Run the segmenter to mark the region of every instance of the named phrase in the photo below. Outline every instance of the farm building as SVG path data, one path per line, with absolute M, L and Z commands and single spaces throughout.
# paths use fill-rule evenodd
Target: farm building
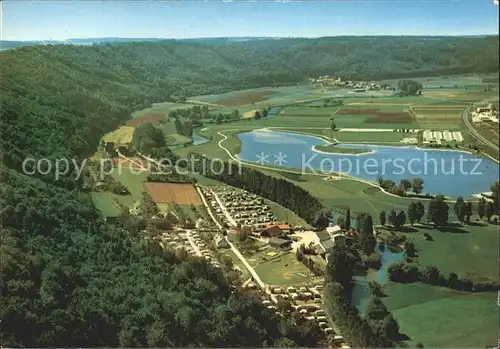
M 455 141 L 459 142 L 463 142 L 463 137 L 461 133 L 462 132 L 457 131 L 455 132 L 453 132 L 453 137 Z
M 266 224 L 264 227 L 264 229 L 267 229 L 271 227 L 277 226 L 282 232 L 286 234 L 290 233 L 290 226 L 287 224 L 283 224 L 269 223 L 271 224 Z
M 319 231 L 321 232 L 316 232 L 316 234 L 318 237 L 320 241 L 320 242 L 325 241 L 331 239 L 331 237 L 329 233 L 325 231 Z
M 339 234 L 334 234 L 332 237 L 332 239 L 334 243 L 334 245 L 339 246 L 343 246 L 346 244 L 347 240 L 347 238 L 344 234 L 338 233 Z
M 278 225 L 274 225 L 264 229 L 260 234 L 263 237 L 267 237 L 271 238 L 283 235 L 284 233 L 279 227 Z
M 337 225 L 333 226 L 330 226 L 326 228 L 326 232 L 330 234 L 335 234 L 340 232 L 341 231 L 341 227 Z
M 283 250 L 281 251 L 287 250 L 291 248 L 292 241 L 274 237 L 269 239 L 269 244 L 279 250 Z

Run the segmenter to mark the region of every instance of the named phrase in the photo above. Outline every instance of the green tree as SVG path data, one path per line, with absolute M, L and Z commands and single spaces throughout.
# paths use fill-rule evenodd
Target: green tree
M 386 215 L 385 211 L 381 211 L 379 215 L 379 217 L 380 225 L 385 226 L 386 222 Z
M 496 181 L 491 187 L 492 194 L 494 205 L 496 211 L 500 210 L 500 181 Z
M 350 246 L 335 246 L 331 254 L 329 255 L 326 270 L 326 279 L 331 282 L 336 282 L 346 289 L 350 288 L 355 269 L 355 265 L 360 261 L 360 257 L 356 250 Z
M 493 202 L 487 202 L 486 206 L 485 215 L 487 217 L 487 221 L 490 222 L 491 218 L 494 214 L 494 206 Z
M 470 221 L 471 217 L 473 213 L 473 209 L 472 202 L 468 201 L 465 204 L 465 220 L 468 224 Z
M 374 252 L 377 242 L 375 236 L 372 234 L 368 235 L 361 235 L 361 237 L 360 241 L 363 248 L 363 252 L 368 255 L 372 254 Z
M 367 306 L 366 311 L 366 315 L 368 319 L 373 320 L 383 320 L 389 313 L 388 309 L 387 308 L 384 303 L 380 300 L 380 298 L 376 296 L 372 296 Z
M 444 226 L 448 221 L 449 208 L 447 204 L 444 200 L 444 196 L 438 195 L 430 201 L 428 208 L 428 220 L 433 223 L 437 226 Z
M 411 225 L 413 226 L 413 224 L 417 221 L 418 215 L 417 209 L 417 205 L 415 202 L 411 202 L 409 205 L 408 212 L 408 219 Z
M 440 276 L 440 272 L 438 268 L 434 266 L 427 266 L 424 272 L 423 273 L 423 278 L 425 282 L 432 284 L 437 284 L 439 280 Z
M 467 212 L 467 209 L 466 204 L 463 198 L 464 197 L 458 197 L 455 204 L 454 209 L 454 211 L 459 221 L 463 223 Z
M 420 178 L 414 178 L 411 183 L 413 191 L 417 194 L 421 194 L 423 190 L 423 188 L 424 180 Z
M 412 186 L 412 182 L 410 182 L 410 181 L 406 179 L 403 179 L 400 181 L 400 185 L 401 187 L 405 192 L 409 190 Z
M 448 287 L 453 288 L 451 289 L 456 289 L 458 285 L 458 278 L 457 274 L 452 272 L 452 273 L 449 274 L 447 281 Z
M 478 203 L 477 206 L 477 212 L 480 219 L 482 221 L 483 218 L 486 214 L 486 202 L 484 198 L 481 198 Z M 489 222 L 489 219 L 488 220 Z
M 331 217 L 331 211 L 326 209 L 321 209 L 323 210 L 318 211 L 315 216 L 314 219 L 313 224 L 316 228 L 320 229 L 324 229 L 329 226 L 330 221 Z
M 350 229 L 351 221 L 350 212 L 350 208 L 347 208 L 346 213 L 345 219 L 344 222 L 344 227 L 342 227 L 346 230 L 348 230 Z
M 399 336 L 399 325 L 393 315 L 389 313 L 383 320 L 382 325 L 382 332 L 386 338 L 393 340 L 396 340 Z
M 360 233 L 363 236 L 367 236 L 372 235 L 373 237 L 373 220 L 370 214 L 366 213 L 363 213 L 357 216 L 357 229 Z
M 423 86 L 420 82 L 413 80 L 400 80 L 397 85 L 398 92 L 403 95 L 408 96 L 413 96 L 420 95 L 422 92 Z
M 388 222 L 395 227 L 397 226 L 398 222 L 397 217 L 397 213 L 395 209 L 391 209 L 391 210 L 388 216 Z
M 381 286 L 376 281 L 372 280 L 370 280 L 368 284 L 368 286 L 373 296 L 381 297 L 385 294 L 383 294 Z
M 420 201 L 416 203 L 416 221 L 419 223 L 425 214 L 425 208 L 423 204 Z

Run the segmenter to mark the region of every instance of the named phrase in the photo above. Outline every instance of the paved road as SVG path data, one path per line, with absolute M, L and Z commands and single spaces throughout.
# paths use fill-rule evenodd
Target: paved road
M 229 213 L 226 207 L 222 202 L 216 193 L 211 189 L 210 190 L 211 192 L 221 209 L 226 218 L 231 226 L 236 227 L 237 225 L 237 223 L 232 217 Z
M 219 229 L 224 230 L 223 226 L 221 225 L 213 214 L 211 208 L 207 202 L 200 188 L 200 186 L 196 185 L 196 188 L 200 197 L 201 197 L 203 203 L 208 213 L 213 221 L 217 226 Z
M 475 103 L 474 105 L 469 107 L 462 112 L 462 118 L 466 127 L 472 136 L 474 137 L 482 143 L 495 150 L 495 151 L 499 152 L 499 146 L 492 142 L 482 135 L 476 130 L 471 122 L 469 117 L 470 113 L 475 106 L 475 105 L 479 104 L 481 104 L 488 101 L 488 100 L 483 101 L 478 103 Z

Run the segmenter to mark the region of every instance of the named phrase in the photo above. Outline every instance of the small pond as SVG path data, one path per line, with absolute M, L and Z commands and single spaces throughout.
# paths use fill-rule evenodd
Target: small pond
M 371 280 L 375 280 L 379 284 L 383 286 L 388 280 L 387 270 L 391 264 L 401 262 L 405 260 L 405 255 L 402 250 L 393 248 L 386 245 L 381 249 L 379 244 L 376 245 L 376 250 L 381 256 L 382 267 L 377 271 L 369 270 L 367 276 L 355 276 L 356 284 L 354 288 L 352 296 L 352 300 L 354 304 L 360 311 L 364 311 L 365 308 L 371 297 L 371 293 L 368 286 L 368 282 Z

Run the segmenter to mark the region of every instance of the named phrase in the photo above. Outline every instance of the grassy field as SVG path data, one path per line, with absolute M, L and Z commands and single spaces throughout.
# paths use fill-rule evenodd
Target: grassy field
M 179 144 L 185 144 L 191 141 L 191 139 L 190 138 L 183 135 L 178 134 L 176 131 L 174 123 L 168 122 L 164 122 L 166 123 L 160 123 L 155 126 L 160 129 L 163 133 L 165 138 L 165 142 L 166 144 L 171 146 Z
M 199 217 L 197 216 L 201 216 L 206 219 L 206 218 L 203 211 L 205 210 L 203 205 L 195 205 L 195 208 L 196 212 L 192 210 L 192 209 L 191 205 L 177 205 L 177 206 L 184 216 L 184 217 L 189 218 L 192 222 L 196 222 L 196 221 Z M 166 212 L 175 211 L 172 204 L 157 203 L 158 209 L 162 212 Z
M 276 258 L 268 261 L 262 262 L 255 268 L 255 270 L 261 278 L 263 282 L 272 285 L 288 286 L 293 285 L 298 285 L 311 282 L 311 273 L 303 264 L 296 259 L 295 253 L 286 253 Z
M 293 212 L 288 209 L 283 207 L 276 203 L 265 199 L 266 204 L 270 207 L 276 218 L 280 221 L 286 222 L 292 226 L 302 226 L 308 228 L 312 227 L 303 219 L 298 216 Z
M 441 287 L 432 286 L 420 283 L 410 284 L 389 283 L 385 285 L 383 289 L 387 297 L 382 299 L 397 320 L 400 326 L 400 332 L 408 336 L 413 344 L 420 341 L 427 347 L 480 347 L 497 343 L 499 326 L 498 309 L 496 302 L 498 296 L 494 293 L 464 293 Z
M 125 145 L 131 142 L 135 128 L 133 127 L 126 126 L 122 126 L 116 130 L 105 135 L 102 139 L 106 142 L 113 142 L 117 145 Z
M 232 261 L 234 266 L 236 266 L 241 270 L 242 274 L 242 279 L 244 280 L 248 280 L 251 276 L 251 275 L 248 271 L 248 270 L 243 264 L 240 259 L 236 256 L 232 250 L 228 248 L 228 249 L 219 252 L 223 255 L 230 257 Z
M 121 171 L 116 170 L 111 173 L 114 178 L 122 183 L 129 191 L 131 195 L 134 200 L 140 200 L 142 197 L 143 186 L 142 185 L 145 180 L 146 180 L 147 176 L 147 172 L 140 172 L 136 170 L 130 170 L 125 168 L 121 168 Z
M 498 238 L 498 226 L 484 223 L 481 227 L 475 222 L 471 222 L 475 225 L 469 225 L 452 229 L 446 229 L 442 232 L 436 229 L 414 228 L 415 232 L 402 233 L 409 238 L 413 238 L 417 246 L 421 251 L 418 255 L 418 261 L 421 266 L 433 265 L 439 268 L 446 275 L 453 271 L 463 278 L 469 275 L 484 276 L 497 279 L 499 274 L 499 268 L 498 263 L 492 262 L 498 259 L 499 251 Z M 434 241 L 428 241 L 422 238 L 424 232 L 431 235 Z
M 115 203 L 115 199 L 118 199 L 119 196 L 114 194 L 108 193 L 98 192 L 100 193 L 93 192 L 91 195 L 95 207 L 102 212 L 105 217 L 114 217 L 118 216 L 121 212 L 121 210 L 117 204 Z

